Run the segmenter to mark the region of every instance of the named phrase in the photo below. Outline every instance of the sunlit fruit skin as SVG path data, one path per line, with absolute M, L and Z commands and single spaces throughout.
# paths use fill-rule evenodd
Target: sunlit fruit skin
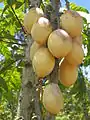
M 46 76 L 51 73 L 55 65 L 55 59 L 49 51 L 48 48 L 42 47 L 35 53 L 35 54 L 32 61 L 33 68 L 35 72 L 38 77 L 42 78 Z
M 84 52 L 82 46 L 75 41 L 73 41 L 72 45 L 72 49 L 69 53 L 65 58 L 70 64 L 75 65 L 80 65 L 82 63 L 84 56 Z
M 33 26 L 31 30 L 31 35 L 33 39 L 34 40 L 38 43 L 42 45 L 45 44 L 48 38 L 48 37 L 52 31 L 52 27 L 48 19 L 44 17 L 40 17 L 38 20 L 38 22 L 36 22 Z
M 44 90 L 43 97 L 43 104 L 46 110 L 51 113 L 54 114 L 58 114 L 60 111 L 61 110 L 63 109 L 64 103 L 63 95 L 57 84 L 53 83 L 51 83 L 47 85 Z
M 71 86 L 72 85 L 76 82 L 78 75 L 78 67 L 73 65 L 69 64 L 67 60 L 64 59 L 61 63 L 60 65 L 59 63 L 59 79 L 61 83 L 62 84 L 67 87 Z
M 60 58 L 64 57 L 69 53 L 72 48 L 72 39 L 68 34 L 68 33 L 61 29 L 56 29 L 58 30 L 54 30 L 50 35 L 48 39 L 48 48 L 54 57 L 55 56 L 56 58 Z
M 34 55 L 41 46 L 40 44 L 39 44 L 35 41 L 34 41 L 30 48 L 30 59 L 32 62 Z
M 38 7 L 36 8 L 32 7 L 34 8 L 31 8 L 29 12 L 25 14 L 24 19 L 24 26 L 28 34 L 31 34 L 31 30 L 34 23 L 38 21 L 37 20 L 42 16 L 44 16 L 44 15 L 43 11 L 39 8 Z
M 80 17 L 80 13 L 79 15 L 76 11 L 69 10 L 65 11 L 65 12 L 62 16 L 61 14 L 60 20 L 60 24 L 61 28 L 68 32 L 71 37 L 73 38 L 74 37 L 80 36 L 81 33 L 83 28 L 83 20 L 81 16 Z

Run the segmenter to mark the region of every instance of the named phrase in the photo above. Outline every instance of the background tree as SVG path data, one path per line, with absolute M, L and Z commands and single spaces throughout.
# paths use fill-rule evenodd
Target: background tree
M 23 22 L 24 14 L 29 7 L 30 9 L 30 4 L 35 5 L 34 0 L 30 1 L 26 0 L 25 1 L 19 0 L 5 0 L 4 3 L 4 8 L 0 9 L 0 40 L 0 103 L 0 120 L 11 120 L 18 119 L 23 116 L 25 120 L 34 119 L 42 120 L 43 119 L 47 120 L 49 119 L 53 120 L 55 117 L 46 111 L 43 107 L 42 103 L 38 100 L 38 96 L 36 91 L 37 79 L 32 69 L 32 68 L 28 55 L 29 57 L 29 51 L 32 41 L 32 40 L 31 36 L 24 34 Z M 85 18 L 83 18 L 84 20 L 84 26 L 82 34 L 83 38 L 83 42 L 84 48 L 87 48 L 87 54 L 85 55 L 83 64 L 80 65 L 78 73 L 79 73 L 77 81 L 73 87 L 72 85 L 69 89 L 65 87 L 59 83 L 60 89 L 62 90 L 65 100 L 64 104 L 65 106 L 63 112 L 57 115 L 56 118 L 58 120 L 71 120 L 69 119 L 75 120 L 79 119 L 80 120 L 89 120 L 90 118 L 90 83 L 87 77 L 85 76 L 84 76 L 82 68 L 86 68 L 90 63 L 90 47 L 89 49 L 90 41 L 90 29 L 89 24 Z M 40 7 L 47 13 L 47 17 L 52 9 L 50 5 L 50 1 L 40 1 L 38 0 L 37 3 L 42 6 Z M 77 11 L 82 11 L 88 14 L 89 14 L 88 10 L 73 3 L 70 4 L 70 9 Z M 56 5 L 53 0 L 51 1 L 55 10 L 56 6 Z M 52 14 L 51 19 L 55 17 L 57 13 L 53 13 L 55 14 Z M 55 73 L 52 73 L 52 78 L 56 78 Z M 41 89 L 41 86 L 39 82 L 39 86 Z M 52 20 L 52 23 L 54 26 L 53 21 L 55 20 Z M 23 72 L 22 74 L 22 70 L 23 68 Z M 33 100 L 32 102 L 32 98 L 34 98 Z

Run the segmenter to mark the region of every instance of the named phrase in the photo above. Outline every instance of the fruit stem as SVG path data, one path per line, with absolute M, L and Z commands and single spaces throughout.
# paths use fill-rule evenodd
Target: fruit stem
M 27 5 L 26 0 L 24 0 L 24 13 L 26 13 L 26 11 Z
M 70 7 L 69 2 L 68 0 L 67 0 L 65 0 L 66 4 L 66 5 L 67 10 L 71 10 L 70 9 L 69 5 Z
M 59 10 L 61 6 L 61 4 L 60 0 L 56 0 L 56 6 L 55 10 L 57 19 L 57 28 L 60 28 L 60 19 L 59 14 Z
M 24 28 L 19 19 L 14 10 L 12 6 L 10 6 L 17 20 L 21 27 L 23 32 L 25 33 L 25 32 Z
M 59 10 L 61 6 L 61 4 L 60 0 L 51 0 L 51 2 L 54 12 L 53 11 L 53 16 L 51 16 L 51 20 L 55 20 L 51 22 L 54 23 L 56 21 L 55 25 L 56 23 L 55 28 L 55 29 L 60 28 L 60 21 L 59 14 Z M 56 19 L 53 19 L 54 18 Z
M 34 7 L 40 7 L 40 6 L 42 2 L 42 0 L 28 0 L 30 1 L 30 5 Z
M 55 59 L 55 65 L 54 69 L 50 75 L 49 76 L 50 82 L 52 82 L 56 84 L 58 84 L 58 74 L 59 64 L 59 60 L 57 59 Z

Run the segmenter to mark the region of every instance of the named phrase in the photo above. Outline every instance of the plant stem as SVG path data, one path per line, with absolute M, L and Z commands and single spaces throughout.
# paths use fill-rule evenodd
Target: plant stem
M 14 10 L 12 6 L 10 6 L 17 20 L 20 25 L 20 27 L 21 27 L 23 32 L 25 33 L 25 32 L 24 28 L 19 19 Z
M 21 59 L 17 59 L 13 61 L 6 66 L 2 67 L 0 71 L 0 74 L 7 70 L 9 67 L 12 67 L 10 66 L 19 60 Z
M 66 4 L 67 11 L 68 10 L 70 9 L 69 5 L 69 1 L 67 0 L 65 0 Z

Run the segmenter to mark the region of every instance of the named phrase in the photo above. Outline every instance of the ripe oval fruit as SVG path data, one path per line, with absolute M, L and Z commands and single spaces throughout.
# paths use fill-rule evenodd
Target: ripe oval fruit
M 78 74 L 78 70 L 77 66 L 72 65 L 70 64 L 64 59 L 59 66 L 59 79 L 62 84 L 67 87 L 71 86 L 72 85 L 76 82 Z
M 48 48 L 42 47 L 34 54 L 34 56 L 32 62 L 33 68 L 38 77 L 44 77 L 52 72 L 53 69 L 55 65 L 55 59 L 49 51 Z
M 41 45 L 34 41 L 32 45 L 31 44 L 30 52 L 30 56 L 31 62 L 32 60 L 34 56 L 34 55 L 41 46 Z
M 53 83 L 51 83 L 47 85 L 44 90 L 43 97 L 43 104 L 46 110 L 51 113 L 53 114 L 57 114 L 61 111 L 59 110 L 62 110 L 64 105 L 62 104 L 64 104 L 63 99 L 63 97 L 62 93 L 57 84 Z
M 70 51 L 72 48 L 72 40 L 70 36 L 69 37 L 68 33 L 61 29 L 56 29 L 58 30 L 53 31 L 50 35 L 48 39 L 48 47 L 53 56 L 55 56 L 57 58 L 65 57 Z
M 31 29 L 34 23 L 38 21 L 37 20 L 42 16 L 44 16 L 44 15 L 43 11 L 39 8 L 31 8 L 29 12 L 27 13 L 26 14 L 24 18 L 24 26 L 26 30 L 29 34 L 31 33 Z
M 43 17 L 41 17 L 37 20 L 39 21 L 35 23 L 32 28 L 31 31 L 32 38 L 38 43 L 41 44 L 45 44 L 48 38 L 48 37 L 52 31 L 52 27 L 48 19 Z
M 72 49 L 69 53 L 65 58 L 70 64 L 74 65 L 78 65 L 82 63 L 84 56 L 84 52 L 82 47 L 75 41 L 73 41 L 72 45 Z
M 62 28 L 63 29 L 69 33 L 71 37 L 81 36 L 80 35 L 83 27 L 83 22 L 82 17 L 79 15 L 80 14 L 75 11 L 68 10 L 66 11 L 65 12 L 60 18 L 60 24 Z

